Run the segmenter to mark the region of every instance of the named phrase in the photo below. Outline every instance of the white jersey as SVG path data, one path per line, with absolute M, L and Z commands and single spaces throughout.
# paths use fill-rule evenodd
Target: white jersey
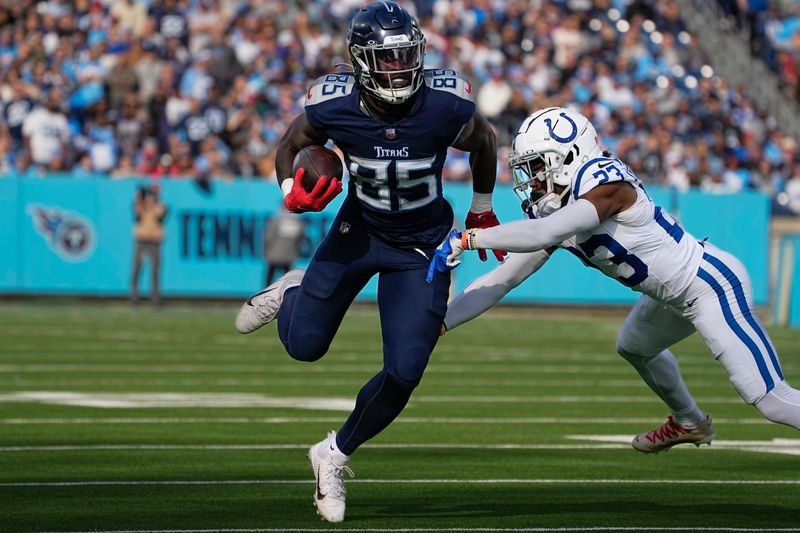
M 36 163 L 46 165 L 63 149 L 64 144 L 68 143 L 70 139 L 70 131 L 66 117 L 61 112 L 53 112 L 44 107 L 38 107 L 28 114 L 23 123 L 22 131 L 24 136 L 30 139 L 32 161 Z
M 771 394 L 769 404 L 761 410 L 769 419 L 800 428 L 800 392 L 786 386 L 775 349 L 753 308 L 751 285 L 746 269 L 734 256 L 709 244 L 702 245 L 650 199 L 642 185 L 626 165 L 616 159 L 603 157 L 589 160 L 576 174 L 570 194 L 569 205 L 540 220 L 514 222 L 476 231 L 473 236 L 478 247 L 506 249 L 517 252 L 492 271 L 471 282 L 448 306 L 445 324 L 448 330 L 473 318 L 501 300 L 503 296 L 538 270 L 546 262 L 553 243 L 572 252 L 590 266 L 644 294 L 631 312 L 617 339 L 618 351 L 630 361 L 649 361 L 661 356 L 662 362 L 647 368 L 647 382 L 663 399 L 686 385 L 675 382 L 677 365 L 671 370 L 664 362 L 671 354 L 664 351 L 696 330 L 728 373 L 732 385 L 747 403 L 757 405 Z M 637 200 L 630 208 L 601 222 L 593 204 L 580 197 L 599 185 L 614 182 L 628 182 L 637 190 Z M 685 404 L 669 404 L 673 410 L 684 408 Z
M 627 166 L 618 159 L 601 157 L 590 160 L 581 168 L 576 176 L 569 202 L 575 202 L 582 195 L 599 185 L 620 181 L 631 183 L 635 187 L 638 197 L 634 205 L 622 212 L 605 220 L 592 230 L 578 234 L 564 241 L 560 245 L 580 258 L 584 263 L 597 269 L 626 285 L 655 299 L 669 303 L 681 297 L 695 278 L 703 255 L 703 248 L 692 235 L 687 232 L 667 213 L 650 199 L 641 183 Z

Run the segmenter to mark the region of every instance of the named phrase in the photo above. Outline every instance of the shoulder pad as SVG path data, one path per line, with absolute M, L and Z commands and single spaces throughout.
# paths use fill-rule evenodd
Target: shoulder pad
M 639 181 L 627 165 L 618 159 L 606 157 L 597 157 L 586 162 L 579 170 L 576 176 L 572 192 L 572 200 L 576 200 L 582 195 L 599 185 L 610 183 L 625 181 L 636 185 Z
M 451 93 L 470 102 L 474 101 L 473 92 L 470 82 L 465 79 L 460 77 L 456 71 L 448 69 L 430 69 L 424 71 L 424 77 L 426 85 L 432 89 Z
M 350 73 L 340 73 L 336 74 L 328 74 L 317 79 L 314 83 L 308 90 L 306 96 L 305 106 L 314 105 L 330 100 L 348 95 L 352 92 L 355 82 L 354 76 Z

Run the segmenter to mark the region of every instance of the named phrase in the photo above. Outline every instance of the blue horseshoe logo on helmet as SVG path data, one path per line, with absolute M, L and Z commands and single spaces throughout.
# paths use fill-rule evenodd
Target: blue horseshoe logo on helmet
M 566 113 L 562 112 L 558 115 L 563 118 L 571 124 L 572 128 L 572 132 L 566 137 L 560 137 L 554 132 L 552 122 L 550 118 L 544 119 L 544 123 L 547 125 L 549 132 L 550 136 L 557 141 L 561 143 L 567 143 L 573 141 L 576 137 L 578 133 L 578 129 L 576 124 Z

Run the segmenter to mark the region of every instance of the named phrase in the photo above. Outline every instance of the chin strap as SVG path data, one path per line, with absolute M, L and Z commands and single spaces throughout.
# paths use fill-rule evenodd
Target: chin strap
M 536 202 L 531 205 L 532 218 L 541 218 L 550 215 L 562 207 L 563 199 L 570 191 L 570 187 L 566 187 L 559 195 L 554 192 L 548 192 Z

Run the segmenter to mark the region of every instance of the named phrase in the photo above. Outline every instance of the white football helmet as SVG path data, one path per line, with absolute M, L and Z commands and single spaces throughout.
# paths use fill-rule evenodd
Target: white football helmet
M 554 107 L 536 111 L 523 122 L 515 136 L 508 158 L 508 165 L 514 178 L 514 191 L 523 202 L 522 207 L 525 212 L 535 218 L 546 216 L 560 208 L 564 197 L 570 193 L 575 176 L 583 164 L 602 153 L 595 129 L 588 119 L 578 112 L 569 109 Z M 542 193 L 532 186 L 535 179 L 546 184 L 546 192 Z M 555 185 L 566 187 L 559 195 L 555 191 Z

